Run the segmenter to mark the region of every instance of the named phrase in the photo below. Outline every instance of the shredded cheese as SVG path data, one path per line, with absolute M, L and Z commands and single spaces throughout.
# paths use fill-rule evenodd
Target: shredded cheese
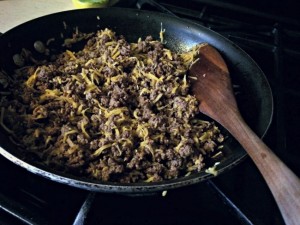
M 31 88 L 33 88 L 34 85 L 36 81 L 37 77 L 37 73 L 39 72 L 40 68 L 38 67 L 33 74 L 29 77 L 25 83 L 26 85 L 27 86 Z
M 216 168 L 218 164 L 219 166 L 220 162 L 216 162 L 213 167 L 209 167 L 209 168 L 205 170 L 205 172 L 213 175 L 216 176 L 218 175 L 218 172 Z
M 104 145 L 97 149 L 93 154 L 95 156 L 99 156 L 104 150 L 112 147 L 112 144 L 107 144 L 105 145 Z
M 69 51 L 71 50 L 66 50 L 66 54 L 71 58 L 69 59 L 76 60 L 77 60 L 77 59 L 73 52 Z

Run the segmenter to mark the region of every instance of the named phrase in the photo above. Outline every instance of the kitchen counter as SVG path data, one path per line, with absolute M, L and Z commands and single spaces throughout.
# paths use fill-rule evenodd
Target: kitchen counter
M 10 29 L 22 23 L 35 18 L 49 14 L 61 11 L 70 10 L 75 9 L 75 8 L 71 0 L 0 0 L 0 32 L 4 33 Z

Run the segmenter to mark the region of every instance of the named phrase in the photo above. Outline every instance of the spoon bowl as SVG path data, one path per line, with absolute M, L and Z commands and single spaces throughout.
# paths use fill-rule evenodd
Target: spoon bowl
M 199 44 L 197 60 L 191 66 L 189 72 L 189 76 L 191 84 L 192 92 L 199 102 L 199 110 L 219 123 L 232 134 L 233 137 L 241 144 L 258 168 L 271 191 L 280 210 L 284 220 L 287 225 L 294 225 L 299 224 L 300 218 L 300 180 L 261 140 L 248 126 L 242 117 L 239 111 L 232 87 L 231 80 L 228 68 L 224 60 L 218 51 L 213 47 L 207 43 Z

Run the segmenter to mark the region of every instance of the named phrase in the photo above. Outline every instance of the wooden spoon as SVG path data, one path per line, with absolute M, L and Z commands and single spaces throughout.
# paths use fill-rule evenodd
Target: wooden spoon
M 238 109 L 236 101 L 232 90 L 232 86 L 228 69 L 226 64 L 222 57 L 216 49 L 206 43 L 199 46 L 199 57 L 190 68 L 189 75 L 192 87 L 192 92 L 200 103 L 199 107 L 200 111 L 218 122 L 231 133 L 247 152 L 258 168 L 270 189 L 278 205 L 285 222 L 288 225 L 296 225 L 300 224 L 300 180 L 261 140 L 249 127 L 243 119 Z

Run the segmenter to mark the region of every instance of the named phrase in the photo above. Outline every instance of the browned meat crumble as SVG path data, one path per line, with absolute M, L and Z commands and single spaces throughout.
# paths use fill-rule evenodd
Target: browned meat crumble
M 148 182 L 172 179 L 202 170 L 206 159 L 217 153 L 224 138 L 215 124 L 199 118 L 198 102 L 189 92 L 189 84 L 187 78 L 187 70 L 195 55 L 195 51 L 179 54 L 166 49 L 161 42 L 154 40 L 149 36 L 143 40 L 139 39 L 137 43 L 128 43 L 123 36 L 117 36 L 112 30 L 106 29 L 89 36 L 87 43 L 83 49 L 77 52 L 68 50 L 56 56 L 55 60 L 19 68 L 11 79 L 6 79 L 5 95 L 1 97 L 1 125 L 23 151 L 35 155 L 44 164 L 55 169 L 80 176 L 104 181 L 123 182 Z

